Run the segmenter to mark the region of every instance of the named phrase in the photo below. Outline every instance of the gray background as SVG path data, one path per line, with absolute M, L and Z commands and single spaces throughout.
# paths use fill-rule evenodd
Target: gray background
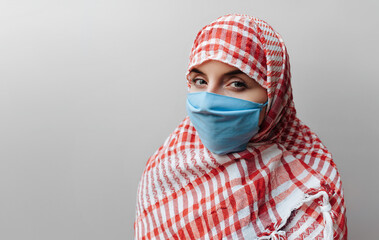
M 155 1 L 77 0 L 54 1 L 48 0 L 0 0 L 0 239 L 9 240 L 132 239 L 137 186 L 146 161 L 185 116 L 185 100 L 186 88 L 184 76 L 193 39 L 200 28 L 220 16 L 229 13 L 245 13 L 265 19 L 283 36 L 289 50 L 292 67 L 294 97 L 299 117 L 315 131 L 333 154 L 342 177 L 348 211 L 349 239 L 377 239 L 379 193 L 377 179 L 379 166 L 377 152 L 379 131 L 378 124 L 378 53 L 378 15 L 379 5 L 377 1 L 351 1 L 333 0 L 311 1 L 299 0 L 231 1 L 227 0 Z

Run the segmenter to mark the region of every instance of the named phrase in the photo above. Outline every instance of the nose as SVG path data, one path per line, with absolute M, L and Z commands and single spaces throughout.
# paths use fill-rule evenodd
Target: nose
M 220 94 L 221 90 L 219 84 L 218 86 L 217 81 L 213 81 L 210 79 L 208 83 L 207 90 L 207 92 L 211 93 Z

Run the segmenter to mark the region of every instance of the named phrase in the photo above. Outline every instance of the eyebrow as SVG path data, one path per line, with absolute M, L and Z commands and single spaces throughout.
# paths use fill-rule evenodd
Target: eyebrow
M 245 73 L 238 69 L 237 70 L 233 70 L 224 74 L 223 75 L 227 76 L 239 74 L 245 74 Z M 195 72 L 195 73 L 199 73 L 205 75 L 203 72 L 198 69 L 195 68 L 191 70 L 190 73 Z

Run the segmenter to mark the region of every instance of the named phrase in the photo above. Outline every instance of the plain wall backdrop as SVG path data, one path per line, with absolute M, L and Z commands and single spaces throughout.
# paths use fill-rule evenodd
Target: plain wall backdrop
M 348 216 L 349 239 L 377 239 L 379 190 L 378 185 L 379 165 L 377 151 L 379 128 L 378 70 L 379 6 L 378 1 L 323 0 L 319 1 L 295 0 L 190 0 L 133 1 L 123 0 L 0 0 L 0 239 L 9 240 L 110 240 L 132 239 L 136 200 L 137 186 L 147 160 L 185 116 L 185 102 L 186 94 L 185 73 L 193 40 L 200 28 L 224 14 L 233 13 L 249 14 L 266 20 L 284 39 L 290 55 L 295 103 L 300 119 L 314 130 L 331 152 L 342 177 Z

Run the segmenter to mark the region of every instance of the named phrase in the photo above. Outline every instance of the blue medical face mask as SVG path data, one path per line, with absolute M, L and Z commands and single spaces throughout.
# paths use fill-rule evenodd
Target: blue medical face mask
M 233 152 L 237 152 L 245 150 L 249 141 L 259 130 L 259 118 L 262 108 L 267 105 L 267 102 L 263 104 L 253 102 L 237 98 L 206 92 L 188 93 L 186 104 L 188 115 L 198 134 L 204 146 L 212 152 L 218 154 L 225 154 Z

